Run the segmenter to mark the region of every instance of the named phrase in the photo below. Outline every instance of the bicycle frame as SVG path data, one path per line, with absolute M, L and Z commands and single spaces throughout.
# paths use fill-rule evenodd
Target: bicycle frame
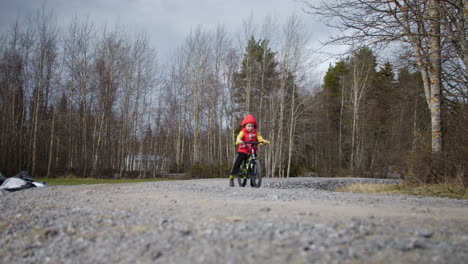
M 247 159 L 247 163 L 244 169 L 243 170 L 243 174 L 246 176 L 248 176 L 248 170 L 252 168 L 252 163 L 255 159 L 256 161 L 256 155 L 254 150 L 252 146 L 251 154 L 249 158 Z

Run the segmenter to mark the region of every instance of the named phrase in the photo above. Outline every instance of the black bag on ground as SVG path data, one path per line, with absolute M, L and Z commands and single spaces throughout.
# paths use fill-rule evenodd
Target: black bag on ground
M 47 184 L 43 183 L 35 182 L 32 178 L 26 171 L 23 171 L 12 177 L 8 178 L 7 178 L 3 181 L 0 187 L 0 190 L 4 190 L 12 192 L 34 187 L 43 187 Z

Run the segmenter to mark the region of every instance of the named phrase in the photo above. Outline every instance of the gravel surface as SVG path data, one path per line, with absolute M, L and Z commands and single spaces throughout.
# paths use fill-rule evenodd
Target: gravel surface
M 229 188 L 227 179 L 196 180 L 126 184 L 110 184 L 67 186 L 53 186 L 29 189 L 12 193 L 0 191 L 0 263 L 465 263 L 468 258 L 468 201 L 442 198 L 425 198 L 416 196 L 342 193 L 329 191 L 352 181 L 371 181 L 392 182 L 388 180 L 307 178 L 281 179 L 270 179 L 266 178 L 261 188 L 239 187 Z

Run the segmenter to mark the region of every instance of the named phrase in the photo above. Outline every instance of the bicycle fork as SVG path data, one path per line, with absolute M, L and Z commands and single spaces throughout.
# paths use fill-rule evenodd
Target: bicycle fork
M 251 158 L 250 157 L 247 163 L 248 164 L 243 164 L 245 165 L 242 169 L 242 175 L 244 179 L 248 178 L 248 173 L 251 168 L 252 170 L 253 159 Z

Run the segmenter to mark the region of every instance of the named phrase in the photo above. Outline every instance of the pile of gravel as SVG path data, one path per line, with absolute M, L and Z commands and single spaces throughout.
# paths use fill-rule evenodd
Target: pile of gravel
M 277 180 L 273 179 L 265 183 L 263 187 L 270 188 L 286 189 L 299 188 L 303 188 L 317 190 L 321 190 L 334 191 L 347 185 L 354 183 L 360 183 L 383 184 L 396 184 L 401 182 L 397 179 L 385 179 L 363 178 L 287 178 L 285 179 Z

